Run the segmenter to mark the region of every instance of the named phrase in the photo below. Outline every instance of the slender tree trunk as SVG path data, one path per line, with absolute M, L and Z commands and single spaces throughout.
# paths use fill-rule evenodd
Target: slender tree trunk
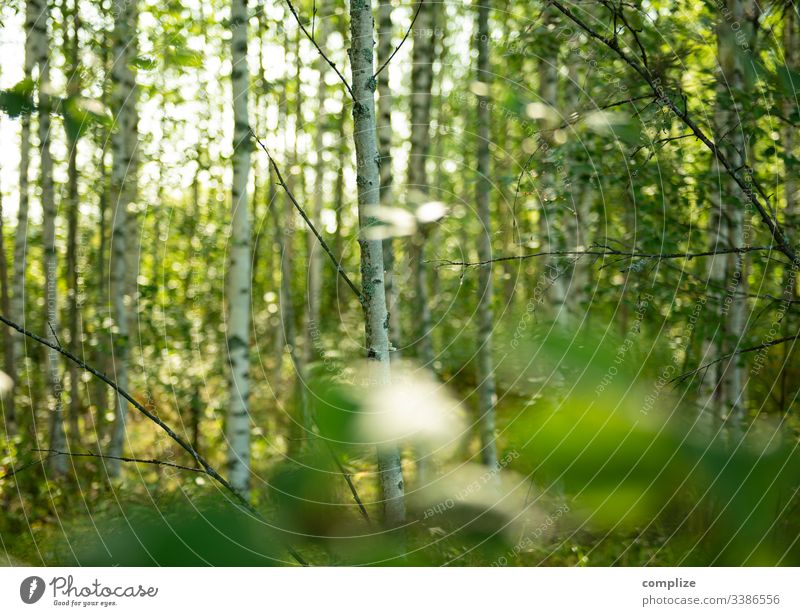
M 791 228 L 797 224 L 797 210 L 798 184 L 796 175 L 798 171 L 798 166 L 794 161 L 796 150 L 796 127 L 791 125 L 787 122 L 783 122 L 781 126 L 781 134 L 785 155 L 784 186 L 784 199 L 785 203 L 784 214 L 785 223 Z M 784 61 L 787 69 L 791 71 L 800 71 L 800 17 L 797 6 L 793 3 L 786 5 L 783 24 L 783 37 Z M 795 299 L 797 291 L 797 273 L 787 268 L 784 278 L 784 294 L 789 299 Z M 784 102 L 784 114 L 787 118 L 793 113 L 796 107 L 796 98 L 792 97 Z
M 14 239 L 13 266 L 11 286 L 10 316 L 26 327 L 25 293 L 26 289 L 25 280 L 27 268 L 28 221 L 29 205 L 29 175 L 31 140 L 31 114 L 23 113 L 20 118 L 21 123 L 19 177 L 19 200 Z M 32 79 L 36 58 L 35 42 L 37 36 L 35 28 L 39 17 L 39 4 L 30 0 L 26 4 L 24 69 L 23 78 L 28 81 Z M 20 373 L 24 362 L 23 341 L 21 334 L 15 332 L 11 333 L 12 346 L 12 370 L 8 372 L 14 384 L 14 389 L 7 397 L 8 416 L 12 416 L 18 421 L 15 404 L 15 396 Z
M 66 202 L 68 235 L 67 244 L 68 325 L 69 341 L 73 350 L 77 352 L 80 347 L 82 337 L 79 328 L 78 283 L 78 250 L 79 210 L 77 149 L 78 141 L 76 136 L 67 134 L 68 160 Z M 74 98 L 80 93 L 80 82 L 78 62 L 79 5 L 77 0 L 73 0 L 71 11 L 68 7 L 67 0 L 62 2 L 62 13 L 64 32 L 64 52 L 69 61 L 69 72 L 67 90 L 69 97 Z M 70 441 L 73 446 L 79 446 L 81 441 L 79 424 L 80 404 L 80 383 L 78 366 L 73 362 L 69 362 L 68 369 L 70 388 L 68 422 L 70 430 Z M 73 29 L 70 35 L 70 25 Z
M 430 190 L 426 166 L 430 148 L 431 93 L 432 86 L 437 3 L 424 2 L 420 8 L 414 29 L 411 82 L 411 145 L 408 170 L 408 189 L 415 192 L 423 201 L 427 200 Z M 428 268 L 425 262 L 428 229 L 422 225 L 419 231 L 412 239 L 412 256 L 415 298 L 416 330 L 416 343 L 419 360 L 426 366 L 433 370 L 434 354 L 431 338 L 432 320 L 430 306 Z
M 316 155 L 314 170 L 315 184 L 314 191 L 313 208 L 310 213 L 313 224 L 317 229 L 321 229 L 322 214 L 325 192 L 325 166 L 323 158 L 324 148 L 324 112 L 326 96 L 326 88 L 325 79 L 328 65 L 321 56 L 317 58 L 315 67 L 318 75 L 317 97 L 318 120 L 315 134 L 314 147 Z M 309 257 L 308 262 L 308 275 L 307 294 L 308 312 L 306 362 L 314 361 L 314 349 L 317 342 L 315 338 L 319 336 L 320 320 L 323 252 L 316 238 L 309 228 L 307 232 Z M 327 22 L 322 20 L 316 30 L 315 37 L 320 45 L 324 47 L 328 36 Z
M 745 117 L 743 117 L 748 89 L 745 62 L 749 61 L 740 49 L 742 35 L 750 43 L 751 39 L 746 32 L 751 22 L 747 12 L 753 8 L 748 0 L 727 0 L 728 14 L 719 16 L 717 27 L 719 74 L 715 115 L 715 129 L 719 146 L 734 168 L 739 169 L 746 163 Z M 747 318 L 745 254 L 713 256 L 709 264 L 709 280 L 726 290 L 718 307 L 717 322 L 718 328 L 707 349 L 711 356 L 706 361 L 731 353 L 740 348 Z M 745 370 L 746 354 L 737 354 L 715 365 L 715 373 L 707 375 L 712 390 L 710 397 L 712 412 L 735 432 L 740 431 L 746 412 Z M 740 189 L 715 162 L 715 178 L 722 178 L 710 220 L 713 251 L 742 246 L 750 240 L 744 235 L 745 201 Z M 743 30 L 732 28 L 733 23 L 744 25 Z
M 382 241 L 365 237 L 363 230 L 377 223 L 370 211 L 380 203 L 380 156 L 377 144 L 374 90 L 376 85 L 374 76 L 372 0 L 362 0 L 350 4 L 351 47 L 349 51 L 352 74 L 351 84 L 354 101 L 353 111 L 360 236 L 362 289 L 364 304 L 367 356 L 373 371 L 372 382 L 387 385 L 390 379 L 389 329 L 384 282 Z M 378 463 L 385 522 L 390 526 L 397 526 L 403 523 L 405 518 L 404 488 L 399 447 L 382 445 L 378 447 Z
M 542 251 L 555 251 L 563 249 L 562 232 L 563 213 L 560 211 L 558 178 L 550 156 L 542 164 L 541 180 L 538 193 L 540 203 L 539 218 L 540 245 Z M 556 114 L 559 106 L 558 89 L 559 46 L 554 33 L 548 30 L 555 20 L 552 7 L 546 7 L 543 12 L 542 25 L 542 56 L 539 60 L 539 94 L 541 102 L 549 108 L 549 113 Z M 564 259 L 559 257 L 550 257 L 543 260 L 549 306 L 549 311 L 556 321 L 563 324 L 567 320 L 566 303 L 569 281 L 565 271 Z M 555 147 L 549 131 L 543 137 L 548 149 Z M 543 127 L 547 128 L 550 118 L 545 117 Z
M 9 284 L 8 267 L 6 249 L 4 218 L 2 198 L 2 188 L 0 185 L 0 310 L 2 314 L 11 316 L 10 309 Z M 10 378 L 14 373 L 14 362 L 11 333 L 11 328 L 5 327 L 2 338 L 3 346 L 3 369 Z M 13 405 L 7 403 L 4 396 L 1 401 L 3 422 L 2 432 L 8 436 L 14 435 L 15 422 Z
M 337 175 L 334 190 L 334 203 L 336 228 L 333 240 L 334 253 L 338 258 L 342 257 L 344 240 L 343 234 L 345 199 L 345 169 L 348 153 L 347 140 L 344 135 L 348 110 L 344 104 L 337 125 L 337 133 L 339 137 Z M 338 312 L 339 305 L 349 292 L 340 276 L 335 276 L 332 291 L 331 307 Z
M 477 100 L 477 183 L 476 198 L 479 221 L 481 226 L 478 244 L 478 261 L 487 261 L 492 258 L 491 238 L 492 232 L 490 207 L 491 197 L 490 131 L 489 92 L 491 81 L 491 71 L 489 53 L 489 18 L 490 4 L 488 0 L 479 0 L 477 15 L 477 49 L 478 53 L 476 79 L 482 85 Z M 490 263 L 479 268 L 478 343 L 478 382 L 481 452 L 482 463 L 491 468 L 497 468 L 497 450 L 495 438 L 495 414 L 496 396 L 492 352 L 493 308 L 493 290 L 492 267 Z
M 784 150 L 784 225 L 792 229 L 797 229 L 797 208 L 798 186 L 796 175 L 799 168 L 795 161 L 797 141 L 795 137 L 796 127 L 784 121 L 781 125 L 781 138 Z M 795 74 L 800 70 L 800 17 L 796 3 L 787 4 L 784 9 L 783 28 L 783 40 L 784 62 L 787 69 Z M 784 345 L 781 365 L 780 390 L 781 408 L 786 409 L 785 401 L 790 394 L 789 388 L 793 363 L 789 357 L 796 353 L 794 346 Z M 797 299 L 797 271 L 791 267 L 785 267 L 783 279 L 783 301 L 792 301 Z M 784 100 L 783 107 L 784 117 L 790 118 L 796 107 L 796 96 Z M 795 328 L 796 319 L 789 313 L 784 317 L 788 328 Z
M 110 187 L 107 163 L 107 150 L 106 141 L 99 130 L 98 142 L 102 144 L 99 149 L 98 166 L 100 173 L 98 210 L 99 208 L 98 232 L 99 236 L 97 258 L 97 270 L 100 274 L 98 282 L 98 299 L 97 308 L 98 314 L 102 314 L 102 307 L 107 297 L 107 279 L 108 275 L 106 262 L 107 240 L 107 221 L 110 198 Z M 94 428 L 98 445 L 104 442 L 106 421 L 105 416 L 108 408 L 109 390 L 107 386 L 96 378 L 93 390 L 96 409 Z M 106 373 L 110 362 L 105 336 L 97 330 L 95 325 L 96 342 L 93 353 L 95 364 Z M 107 64 L 104 60 L 103 67 Z
M 229 478 L 235 489 L 246 495 L 249 490 L 250 462 L 249 369 L 249 344 L 251 281 L 251 229 L 248 204 L 248 182 L 250 163 L 250 143 L 248 108 L 249 73 L 247 61 L 248 25 L 247 0 L 232 0 L 231 23 L 232 69 L 231 73 L 234 117 L 234 141 L 230 262 L 226 291 L 229 312 L 227 334 L 230 367 L 229 400 L 226 428 L 226 435 L 229 445 L 228 454 Z
M 53 163 L 50 150 L 51 112 L 48 21 L 49 9 L 45 0 L 35 0 L 37 15 L 35 52 L 38 69 L 38 98 L 39 102 L 38 125 L 42 214 L 43 218 L 42 237 L 44 252 L 45 292 L 45 318 L 49 341 L 56 345 L 60 342 L 57 333 L 59 329 L 58 308 L 58 267 L 56 243 L 56 211 L 53 180 Z M 65 435 L 63 423 L 62 390 L 60 355 L 54 349 L 47 349 L 47 369 L 49 389 L 50 435 L 49 440 L 51 448 L 61 450 L 65 448 Z M 56 475 L 65 475 L 67 467 L 64 455 L 52 458 L 51 468 Z
M 571 186 L 566 196 L 567 202 L 564 212 L 564 240 L 562 245 L 565 250 L 576 251 L 585 250 L 589 247 L 590 219 L 595 193 L 595 183 L 591 174 L 577 172 L 570 175 Z M 562 292 L 566 316 L 574 318 L 585 319 L 589 314 L 583 314 L 583 308 L 587 298 L 587 290 L 590 280 L 591 270 L 586 259 L 570 260 L 564 269 L 565 288 Z M 580 87 L 582 72 L 574 62 L 569 65 L 569 78 L 567 82 L 565 107 L 568 114 L 580 112 L 581 97 Z M 584 162 L 586 153 L 581 150 L 572 153 L 573 160 Z M 631 217 L 635 224 L 635 208 L 629 205 L 625 210 L 625 215 Z
M 392 128 L 391 120 L 393 100 L 389 82 L 389 72 L 388 68 L 377 77 L 378 107 L 377 131 L 381 161 L 380 170 L 380 202 L 383 207 L 394 207 L 393 183 Z M 387 309 L 389 316 L 389 329 L 391 338 L 394 342 L 393 348 L 399 347 L 401 339 L 400 311 L 398 301 L 398 290 L 395 283 L 396 277 L 395 241 L 391 237 L 383 240 L 383 251 L 385 275 L 385 286 Z M 393 38 L 392 5 L 389 0 L 385 0 L 378 5 L 378 44 L 377 48 L 378 64 L 382 66 L 391 56 L 394 49 Z M 400 354 L 394 349 L 395 357 Z
M 111 252 L 111 289 L 115 328 L 113 340 L 113 358 L 116 381 L 125 390 L 128 386 L 128 365 L 130 341 L 129 321 L 131 296 L 129 282 L 130 248 L 136 244 L 130 236 L 129 205 L 136 198 L 137 146 L 136 84 L 134 75 L 130 66 L 136 55 L 136 28 L 138 12 L 135 0 L 114 0 L 115 25 L 113 35 L 112 106 L 115 117 L 115 128 L 112 138 L 113 159 L 110 192 L 113 209 Z M 109 455 L 118 456 L 122 455 L 128 402 L 117 393 L 115 405 L 115 421 L 109 448 Z M 118 477 L 121 471 L 120 462 L 111 460 L 108 465 L 110 477 Z

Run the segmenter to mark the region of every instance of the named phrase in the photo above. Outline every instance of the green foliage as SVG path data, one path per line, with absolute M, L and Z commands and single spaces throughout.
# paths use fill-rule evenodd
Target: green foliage
M 0 109 L 11 117 L 14 118 L 32 113 L 36 108 L 33 97 L 34 89 L 33 80 L 27 79 L 21 81 L 11 88 L 6 90 L 0 90 Z

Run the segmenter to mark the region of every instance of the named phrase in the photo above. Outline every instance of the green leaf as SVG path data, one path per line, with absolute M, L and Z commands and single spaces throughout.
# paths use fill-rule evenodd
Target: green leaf
M 131 66 L 138 69 L 143 70 L 152 70 L 156 68 L 158 64 L 157 60 L 149 57 L 143 56 L 138 56 L 132 61 Z
M 23 115 L 28 115 L 36 109 L 33 96 L 34 85 L 32 79 L 24 79 L 9 89 L 0 91 L 0 109 L 13 118 Z

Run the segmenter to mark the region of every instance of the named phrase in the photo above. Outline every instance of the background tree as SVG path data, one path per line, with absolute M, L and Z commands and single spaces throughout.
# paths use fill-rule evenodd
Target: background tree
M 248 491 L 250 468 L 250 417 L 248 412 L 250 353 L 251 259 L 251 230 L 248 201 L 248 183 L 250 164 L 250 128 L 248 106 L 249 74 L 247 59 L 248 47 L 248 12 L 246 0 L 232 0 L 231 11 L 231 52 L 232 62 L 231 75 L 235 129 L 234 138 L 230 263 L 227 286 L 227 299 L 229 314 L 227 345 L 230 367 L 230 397 L 226 427 L 227 438 L 229 442 L 229 466 L 232 485 L 243 493 Z

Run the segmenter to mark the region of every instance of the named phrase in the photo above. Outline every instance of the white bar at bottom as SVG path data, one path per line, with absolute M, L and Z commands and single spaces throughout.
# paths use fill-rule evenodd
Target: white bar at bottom
M 433 614 L 468 616 L 543 614 L 759 614 L 771 615 L 800 614 L 800 569 L 788 568 L 323 568 L 0 568 L 0 615 L 99 613 L 136 616 L 164 614 L 229 616 L 239 610 L 264 614 L 315 614 L 351 616 L 366 613 L 378 616 L 427 616 Z M 33 604 L 22 601 L 25 594 L 29 601 L 41 595 Z

